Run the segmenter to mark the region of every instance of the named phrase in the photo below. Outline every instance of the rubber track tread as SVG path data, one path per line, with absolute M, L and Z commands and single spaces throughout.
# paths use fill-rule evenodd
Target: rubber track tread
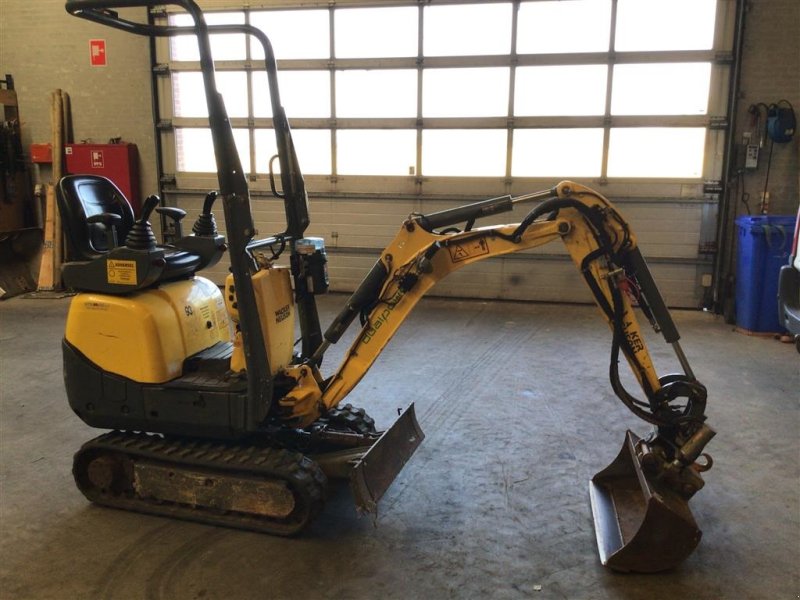
M 348 403 L 348 404 L 338 406 L 330 410 L 323 419 L 331 424 L 334 428 L 343 427 L 360 434 L 376 433 L 375 421 L 367 414 L 363 408 L 357 408 Z
M 309 458 L 297 452 L 281 449 L 232 443 L 166 438 L 150 434 L 113 431 L 85 443 L 74 456 L 73 473 L 77 486 L 90 501 L 100 505 L 138 512 L 284 536 L 297 534 L 319 513 L 323 505 L 327 479 L 317 464 Z M 233 511 L 224 511 L 165 501 L 141 498 L 134 495 L 131 481 L 128 492 L 115 493 L 98 489 L 90 483 L 87 471 L 89 463 L 95 458 L 103 454 L 115 457 L 123 456 L 130 460 L 153 462 L 176 469 L 199 469 L 222 475 L 254 477 L 284 481 L 292 492 L 296 507 L 288 517 L 280 519 Z

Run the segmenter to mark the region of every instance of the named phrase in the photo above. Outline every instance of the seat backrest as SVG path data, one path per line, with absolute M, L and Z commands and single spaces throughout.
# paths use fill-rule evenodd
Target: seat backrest
M 116 228 L 118 243 L 122 245 L 134 222 L 133 211 L 125 196 L 113 182 L 107 178 L 95 175 L 67 175 L 60 180 L 57 187 L 57 199 L 62 220 L 62 227 L 70 244 L 74 260 L 93 260 L 109 251 L 105 228 L 101 223 L 88 223 L 87 219 L 95 214 L 110 213 L 118 215 L 123 219 Z

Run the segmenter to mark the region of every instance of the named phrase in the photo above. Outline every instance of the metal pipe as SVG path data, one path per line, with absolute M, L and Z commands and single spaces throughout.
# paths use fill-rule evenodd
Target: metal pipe
M 696 379 L 687 358 L 684 353 L 678 341 L 674 341 L 672 345 L 676 355 L 685 373 L 690 379 L 694 380 Z
M 324 339 L 321 345 L 317 349 L 312 356 L 310 362 L 314 364 L 318 364 L 322 359 L 324 354 L 331 344 L 331 342 L 325 339 Z
M 543 200 L 551 197 L 557 195 L 556 190 L 552 188 L 550 189 L 534 192 L 511 198 L 511 203 L 514 204 L 526 202 L 534 200 Z
M 716 246 L 717 250 L 715 257 L 713 299 L 713 308 L 718 314 L 722 312 L 723 299 L 720 298 L 723 275 L 727 276 L 727 273 L 723 274 L 725 253 L 731 249 L 726 248 L 728 235 L 729 212 L 731 204 L 729 197 L 730 180 L 736 122 L 736 112 L 738 104 L 737 95 L 740 81 L 745 17 L 745 0 L 736 0 L 735 34 L 733 51 L 734 57 L 732 74 L 729 88 L 727 108 L 729 122 L 723 161 L 722 188 L 718 205 Z
M 271 237 L 250 241 L 247 245 L 247 250 L 251 252 L 282 243 L 288 243 L 292 241 L 292 237 L 285 237 L 271 236 Z
M 158 190 L 159 197 L 164 199 L 163 166 L 163 153 L 162 134 L 158 127 L 160 120 L 159 95 L 158 91 L 159 77 L 156 72 L 157 60 L 157 54 L 156 39 L 153 35 L 148 38 L 150 58 L 151 104 L 155 152 L 156 183 Z M 164 239 L 164 232 L 167 231 L 167 217 L 163 214 L 159 215 L 162 239 Z M 149 26 L 155 26 L 155 19 L 149 8 L 147 9 L 147 18 Z

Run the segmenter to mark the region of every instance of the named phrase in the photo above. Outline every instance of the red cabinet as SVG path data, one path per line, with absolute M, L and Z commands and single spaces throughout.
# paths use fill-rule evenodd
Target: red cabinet
M 65 148 L 66 162 L 66 171 L 70 174 L 89 174 L 105 176 L 115 183 L 127 198 L 133 209 L 135 215 L 139 214 L 141 206 L 139 164 L 137 145 L 125 142 L 116 144 L 95 144 L 91 143 L 73 144 L 66 144 Z

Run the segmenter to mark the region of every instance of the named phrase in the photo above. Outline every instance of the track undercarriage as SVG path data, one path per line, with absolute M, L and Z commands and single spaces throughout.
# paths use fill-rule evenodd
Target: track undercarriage
M 89 500 L 99 505 L 157 515 L 284 536 L 298 533 L 309 524 L 322 508 L 327 492 L 329 478 L 349 478 L 359 512 L 371 512 L 387 487 L 422 440 L 423 436 L 414 416 L 413 404 L 386 433 L 375 432 L 374 421 L 361 410 L 347 405 L 329 413 L 323 420 L 306 430 L 282 430 L 246 441 L 216 441 L 132 432 L 114 431 L 90 440 L 74 456 L 73 473 L 77 486 Z

